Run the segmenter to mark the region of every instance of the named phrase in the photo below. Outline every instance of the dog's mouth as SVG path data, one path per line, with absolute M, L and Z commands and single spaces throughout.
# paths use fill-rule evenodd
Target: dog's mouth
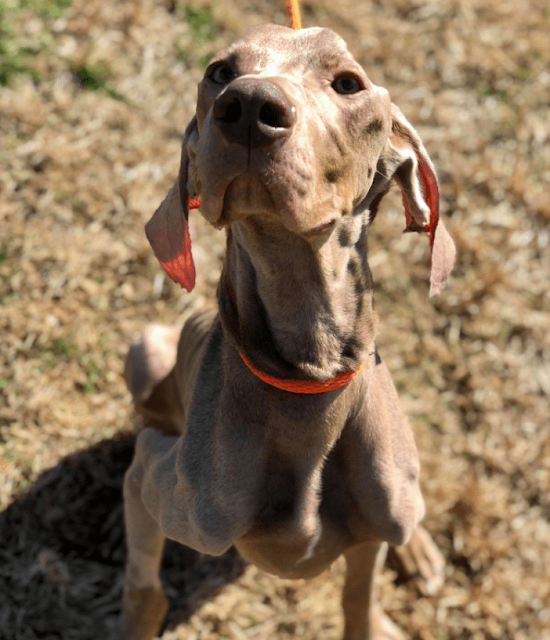
M 223 202 L 223 217 L 226 223 L 230 223 L 252 215 L 270 214 L 275 211 L 276 207 L 275 202 L 266 183 L 260 177 L 244 174 L 236 177 L 229 183 L 225 191 Z
M 201 213 L 211 224 L 220 227 L 228 226 L 234 222 L 242 221 L 248 217 L 261 215 L 271 217 L 277 215 L 279 207 L 268 185 L 270 181 L 252 173 L 243 173 L 236 176 L 231 176 L 224 181 L 217 184 L 216 189 L 217 195 L 210 195 L 206 194 L 202 196 Z
M 262 216 L 281 223 L 288 230 L 312 239 L 324 236 L 334 229 L 338 218 L 334 216 L 311 227 L 308 220 L 301 216 L 303 205 L 295 194 L 284 189 L 278 189 L 277 185 L 267 184 L 260 178 L 244 174 L 236 177 L 228 182 L 222 197 L 208 196 L 202 197 L 201 212 L 209 222 L 220 228 L 228 226 L 232 223 L 242 221 L 251 216 Z
M 225 149 L 222 144 L 220 152 L 214 155 L 214 160 L 206 161 L 208 154 L 198 154 L 195 160 L 192 178 L 189 182 L 190 192 L 201 196 L 202 202 L 200 212 L 213 226 L 223 227 L 251 215 L 270 214 L 277 208 L 268 185 L 272 182 L 273 164 L 272 158 L 256 150 L 249 159 L 246 148 L 234 146 Z

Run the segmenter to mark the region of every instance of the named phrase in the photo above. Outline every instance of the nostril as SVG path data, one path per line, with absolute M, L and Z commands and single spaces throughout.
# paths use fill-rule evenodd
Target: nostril
M 259 114 L 259 121 L 267 126 L 277 128 L 290 128 L 294 121 L 295 107 L 286 108 L 285 106 L 269 103 L 265 103 L 261 108 Z
M 290 135 L 297 118 L 297 109 L 289 100 L 284 91 L 275 84 L 265 80 L 244 77 L 233 80 L 214 102 L 212 114 L 213 118 L 213 124 L 229 143 L 256 148 L 271 144 L 276 140 L 282 140 Z
M 238 99 L 235 98 L 224 105 L 224 108 L 221 113 L 214 114 L 217 119 L 225 123 L 235 123 L 239 121 L 242 115 L 242 107 Z

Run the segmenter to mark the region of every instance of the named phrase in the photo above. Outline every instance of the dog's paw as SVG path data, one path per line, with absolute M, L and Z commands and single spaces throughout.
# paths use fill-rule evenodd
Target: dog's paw
M 425 596 L 432 596 L 437 594 L 443 583 L 445 561 L 437 546 L 427 531 L 423 527 L 417 526 L 408 544 L 398 547 L 391 547 L 388 553 L 388 565 L 396 571 L 401 578 L 414 580 L 421 594 Z
M 374 628 L 369 640 L 408 640 L 408 636 L 403 633 L 386 614 L 381 614 L 378 621 L 378 625 Z
M 158 635 L 162 623 L 169 609 L 168 600 L 162 590 L 153 587 L 137 589 L 128 586 L 124 591 L 123 602 L 123 609 L 120 620 L 119 631 L 119 640 L 151 640 Z
M 369 618 L 369 624 L 365 627 L 364 621 L 358 623 L 358 620 L 347 620 L 346 629 L 343 640 L 409 640 L 409 638 L 388 616 L 384 614 L 379 605 L 376 605 L 371 611 Z

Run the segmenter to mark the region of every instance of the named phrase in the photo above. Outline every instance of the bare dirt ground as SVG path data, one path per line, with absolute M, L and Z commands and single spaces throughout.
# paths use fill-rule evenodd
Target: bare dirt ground
M 134 419 L 121 375 L 126 348 L 149 320 L 176 322 L 213 300 L 225 240 L 194 213 L 191 226 L 199 284 L 190 296 L 165 279 L 144 237 L 143 226 L 171 186 L 177 172 L 182 131 L 193 112 L 197 84 L 209 56 L 250 26 L 266 21 L 287 22 L 282 5 L 274 1 L 100 0 L 6 0 L 0 8 L 0 471 L 0 637 L 9 640 L 106 638 L 118 612 L 124 551 L 119 483 L 132 455 Z M 550 10 L 546 0 L 389 0 L 385 2 L 316 0 L 302 3 L 303 26 L 329 26 L 341 33 L 374 82 L 384 86 L 418 130 L 439 172 L 443 215 L 458 247 L 458 265 L 443 295 L 427 299 L 427 239 L 400 234 L 405 222 L 397 192 L 389 196 L 374 225 L 370 246 L 377 310 L 382 319 L 379 349 L 391 370 L 415 430 L 423 467 L 422 483 L 428 512 L 425 522 L 447 558 L 446 583 L 440 594 L 428 598 L 387 569 L 382 593 L 387 613 L 416 640 L 546 640 L 550 639 L 550 448 L 547 430 L 550 414 L 550 247 Z M 340 564 L 310 583 L 282 581 L 245 567 L 233 552 L 219 559 L 206 558 L 174 544 L 167 547 L 163 578 L 172 601 L 171 624 L 163 639 L 279 638 L 334 639 L 343 631 L 339 603 L 342 568 Z

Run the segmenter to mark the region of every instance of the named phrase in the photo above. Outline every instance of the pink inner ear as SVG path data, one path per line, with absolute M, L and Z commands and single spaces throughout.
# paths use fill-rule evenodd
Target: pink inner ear
M 188 292 L 191 292 L 195 285 L 196 273 L 191 251 L 191 244 L 187 222 L 184 229 L 184 236 L 180 250 L 176 257 L 166 261 L 159 260 L 161 265 L 172 280 L 187 289 Z
M 430 220 L 428 225 L 421 230 L 430 232 L 430 246 L 433 251 L 434 238 L 439 219 L 439 191 L 436 178 L 428 164 L 418 155 L 418 164 L 421 181 L 424 188 L 424 193 L 425 199 L 430 211 Z
M 196 272 L 191 250 L 191 242 L 187 223 L 185 223 L 184 236 L 180 250 L 175 258 L 165 261 L 159 260 L 161 265 L 172 280 L 187 289 L 190 293 L 195 286 Z M 200 207 L 201 201 L 200 197 L 188 198 L 188 209 L 195 209 Z

